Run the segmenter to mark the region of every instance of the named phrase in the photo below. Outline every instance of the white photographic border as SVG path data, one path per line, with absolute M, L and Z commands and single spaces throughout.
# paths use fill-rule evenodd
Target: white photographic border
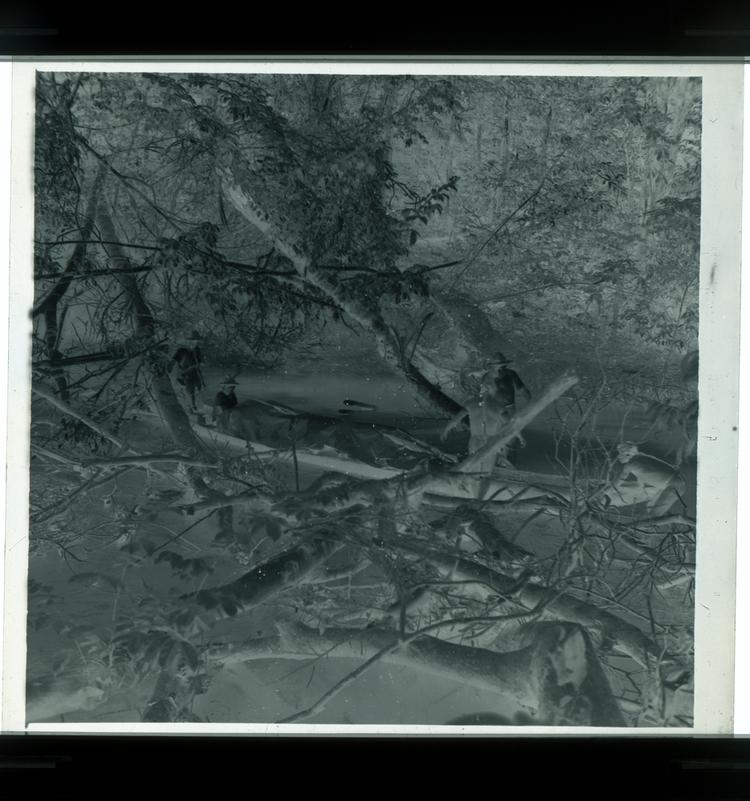
M 242 733 L 341 735 L 401 734 L 440 735 L 499 733 L 503 735 L 609 733 L 632 735 L 719 734 L 733 731 L 736 531 L 739 366 L 743 67 L 741 63 L 602 61 L 591 62 L 541 61 L 491 62 L 485 61 L 317 61 L 114 60 L 15 59 L 13 65 L 10 218 L 10 257 L 7 467 L 4 606 L 1 727 L 3 731 L 221 734 Z M 701 77 L 703 90 L 701 255 L 700 262 L 700 405 L 698 458 L 698 529 L 695 636 L 695 727 L 688 729 L 634 729 L 527 727 L 522 728 L 414 726 L 359 726 L 239 724 L 25 724 L 25 688 L 26 584 L 28 564 L 29 424 L 30 391 L 31 309 L 33 293 L 33 204 L 34 78 L 36 70 L 75 72 L 242 72 L 497 75 L 656 76 Z

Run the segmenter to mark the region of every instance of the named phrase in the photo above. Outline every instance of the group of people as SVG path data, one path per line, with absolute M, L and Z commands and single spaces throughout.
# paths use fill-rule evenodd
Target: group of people
M 498 351 L 486 364 L 482 372 L 472 374 L 479 377 L 479 384 L 474 397 L 447 423 L 440 436 L 443 440 L 468 417 L 469 433 L 468 453 L 473 455 L 490 440 L 501 432 L 515 414 L 518 395 L 530 402 L 531 394 L 517 372 L 510 367 L 511 361 Z M 633 443 L 625 443 L 618 446 L 616 459 L 618 467 L 616 478 L 609 484 L 604 497 L 605 502 L 613 506 L 626 506 L 647 501 L 650 508 L 663 498 L 666 509 L 674 502 L 674 495 L 665 492 L 672 487 L 678 496 L 684 489 L 684 482 L 675 466 L 643 453 Z M 196 394 L 206 386 L 201 370 L 202 355 L 200 349 L 201 336 L 194 330 L 174 355 L 169 369 L 178 368 L 177 381 L 184 389 L 190 409 L 197 415 Z M 238 384 L 233 376 L 225 376 L 213 401 L 212 414 L 213 422 L 219 431 L 228 431 L 232 411 L 239 405 L 235 390 Z M 497 464 L 512 468 L 508 455 L 508 446 L 472 465 L 472 472 L 491 473 Z M 367 405 L 346 400 L 344 404 Z M 521 444 L 525 444 L 519 432 L 517 436 Z
M 488 361 L 480 378 L 477 396 L 471 400 L 451 419 L 442 432 L 441 438 L 446 439 L 449 433 L 468 417 L 470 431 L 469 454 L 475 453 L 490 439 L 497 435 L 515 413 L 518 393 L 530 401 L 530 392 L 516 371 L 510 367 L 511 361 L 502 352 L 498 352 Z M 201 370 L 202 356 L 200 349 L 201 335 L 194 330 L 183 345 L 175 352 L 170 369 L 178 367 L 177 381 L 184 389 L 192 412 L 197 414 L 196 394 L 206 386 Z M 236 393 L 237 382 L 231 375 L 223 379 L 220 391 L 214 397 L 212 418 L 218 430 L 227 430 L 230 413 L 238 404 Z M 476 470 L 490 472 L 498 459 L 502 464 L 509 465 L 506 448 L 497 456 L 488 457 L 485 464 L 477 465 Z
M 177 366 L 177 381 L 184 389 L 191 411 L 197 414 L 196 394 L 206 386 L 201 369 L 202 355 L 200 349 L 201 335 L 194 329 L 190 335 L 186 337 L 185 344 L 179 347 L 174 355 L 170 366 L 170 370 Z M 238 384 L 234 377 L 228 375 L 222 382 L 220 391 L 215 395 L 212 412 L 213 422 L 219 430 L 227 430 L 230 413 L 239 403 L 235 391 Z

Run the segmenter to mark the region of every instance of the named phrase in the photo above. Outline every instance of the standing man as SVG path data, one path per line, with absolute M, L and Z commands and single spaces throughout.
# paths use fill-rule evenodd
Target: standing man
M 196 401 L 196 392 L 204 388 L 205 384 L 200 368 L 202 356 L 199 346 L 201 338 L 197 330 L 193 330 L 190 336 L 186 338 L 186 344 L 178 348 L 173 357 L 173 361 L 170 367 L 170 372 L 176 363 L 178 370 L 177 380 L 185 389 L 193 412 L 197 412 Z
M 496 397 L 496 370 L 487 370 L 481 378 L 478 397 L 470 402 L 449 421 L 441 435 L 441 439 L 445 440 L 447 436 L 464 418 L 469 417 L 470 435 L 468 450 L 470 455 L 476 452 L 490 439 L 498 434 L 507 423 L 510 417 L 505 404 Z M 497 462 L 506 467 L 512 467 L 507 457 L 507 445 L 497 455 L 489 456 L 476 467 L 477 472 L 491 473 Z
M 226 432 L 228 429 L 228 425 L 231 412 L 238 404 L 238 400 L 235 393 L 235 389 L 238 385 L 236 381 L 233 377 L 227 376 L 221 384 L 221 390 L 215 395 L 213 410 L 213 419 L 218 430 Z
M 495 387 L 495 395 L 499 403 L 503 405 L 509 417 L 515 413 L 516 403 L 516 393 L 520 392 L 525 398 L 527 402 L 532 398 L 528 389 L 517 373 L 508 366 L 512 361 L 499 351 L 488 361 L 488 370 L 493 374 Z

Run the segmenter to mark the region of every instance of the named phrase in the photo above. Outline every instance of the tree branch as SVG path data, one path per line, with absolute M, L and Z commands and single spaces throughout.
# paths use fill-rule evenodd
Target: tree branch
M 220 465 L 214 462 L 208 462 L 184 455 L 154 454 L 143 454 L 134 456 L 117 457 L 85 460 L 80 463 L 83 467 L 91 468 L 102 467 L 112 467 L 126 465 L 141 467 L 148 467 L 155 464 L 176 463 L 188 466 L 217 469 Z
M 648 667 L 650 659 L 658 659 L 666 655 L 660 647 L 639 629 L 609 612 L 602 610 L 571 595 L 530 580 L 520 584 L 517 577 L 505 575 L 477 562 L 433 549 L 400 540 L 398 546 L 430 560 L 439 567 L 453 570 L 455 578 L 474 579 L 492 587 L 503 597 L 509 597 L 529 610 L 537 608 L 539 604 L 544 603 L 544 616 L 549 619 L 575 622 L 581 625 L 588 631 L 599 631 L 613 642 L 620 652 L 625 653 L 642 666 Z
M 32 525 L 38 525 L 48 521 L 57 517 L 67 510 L 77 497 L 84 491 L 90 491 L 98 487 L 115 480 L 122 475 L 134 468 L 126 467 L 121 470 L 114 472 L 99 480 L 90 479 L 71 492 L 66 498 L 59 503 L 45 508 L 32 515 L 30 521 Z
M 204 589 L 181 596 L 182 599 L 194 600 L 208 610 L 215 610 L 220 613 L 232 616 L 241 611 L 245 612 L 282 591 L 287 590 L 308 575 L 343 546 L 333 539 L 317 538 L 289 549 L 252 569 L 235 580 L 226 584 Z
M 517 413 L 505 427 L 496 435 L 488 440 L 483 446 L 457 466 L 456 470 L 470 472 L 488 458 L 498 454 L 502 448 L 521 432 L 524 428 L 548 406 L 578 382 L 578 377 L 570 375 L 561 377 L 549 385 L 543 394 L 529 403 L 521 412 Z
M 526 205 L 539 195 L 548 177 L 545 175 L 535 190 L 531 193 L 509 214 L 500 223 L 490 234 L 479 247 L 467 262 L 463 269 L 456 275 L 450 286 L 448 291 L 452 289 L 489 243 Z
M 60 323 L 58 319 L 58 307 L 82 263 L 86 253 L 86 244 L 78 244 L 75 248 L 62 274 L 46 297 L 32 308 L 32 319 L 41 314 L 44 315 L 44 336 L 48 358 L 54 363 L 59 358 L 58 342 L 60 334 Z M 96 175 L 86 209 L 84 226 L 81 232 L 83 241 L 88 239 L 93 228 L 96 207 L 104 180 L 105 172 L 100 168 Z M 52 372 L 60 395 L 64 399 L 70 397 L 64 370 L 60 367 Z
M 89 428 L 119 448 L 128 451 L 133 452 L 129 446 L 105 428 L 87 416 L 73 408 L 69 403 L 57 396 L 57 394 L 40 382 L 36 381 L 31 384 L 32 392 L 48 401 L 52 405 L 67 415 L 77 419 Z
M 166 362 L 155 355 L 147 360 L 150 375 L 155 391 L 154 396 L 161 415 L 176 443 L 190 453 L 205 454 L 205 448 L 202 442 L 193 431 L 186 413 L 179 403 L 166 370 Z M 134 277 L 126 274 L 115 274 L 116 279 L 126 293 L 131 305 L 137 335 L 152 344 L 156 344 L 156 324 L 150 309 L 143 296 Z M 104 205 L 100 204 L 98 211 L 98 217 L 101 229 L 105 239 L 110 242 L 117 242 L 117 237 L 112 220 Z M 127 257 L 121 246 L 114 244 L 108 245 L 116 271 L 127 264 Z
M 277 620 L 276 625 L 279 635 L 248 642 L 239 647 L 229 646 L 214 650 L 212 656 L 223 664 L 228 665 L 261 659 L 278 658 L 306 661 L 318 658 L 351 658 L 359 660 L 376 656 L 391 664 L 422 668 L 428 673 L 482 689 L 514 697 L 529 705 L 533 703 L 533 686 L 530 674 L 532 648 L 503 653 L 451 643 L 422 632 L 402 648 L 403 643 L 394 632 L 373 627 L 364 629 L 348 628 L 327 628 L 323 634 L 297 623 Z
M 402 637 L 395 633 L 391 634 L 392 642 L 382 647 L 355 669 L 337 682 L 311 706 L 277 722 L 282 723 L 290 723 L 305 719 L 324 710 L 327 702 L 362 675 L 374 664 L 400 649 L 407 648 L 410 644 L 434 631 L 444 628 L 451 628 L 457 625 L 476 623 L 495 623 L 506 622 L 523 617 L 528 617 L 528 613 L 515 614 L 488 616 L 456 617 L 430 624 L 417 631 Z
M 223 168 L 221 172 L 223 190 L 229 200 L 242 215 L 272 241 L 279 252 L 291 262 L 300 277 L 326 295 L 335 303 L 345 310 L 346 314 L 374 336 L 381 356 L 391 368 L 401 373 L 416 387 L 417 391 L 438 408 L 454 415 L 461 408 L 458 404 L 427 379 L 412 362 L 407 359 L 401 344 L 380 314 L 368 309 L 346 293 L 341 287 L 307 257 L 302 246 L 282 234 L 275 222 L 255 201 L 246 187 L 241 186 L 228 168 Z
M 81 230 L 81 239 L 76 241 L 76 246 L 65 268 L 56 284 L 45 297 L 32 308 L 32 318 L 42 314 L 51 314 L 68 289 L 76 271 L 82 262 L 86 252 L 86 247 L 94 225 L 96 209 L 106 173 L 105 169 L 100 166 L 95 178 L 90 197 L 86 209 L 84 226 Z

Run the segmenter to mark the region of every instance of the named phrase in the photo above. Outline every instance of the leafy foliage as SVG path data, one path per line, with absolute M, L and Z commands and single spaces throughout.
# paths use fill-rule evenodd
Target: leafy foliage
M 574 365 L 582 376 L 583 398 L 651 400 L 654 417 L 685 432 L 687 452 L 698 409 L 678 371 L 679 356 L 698 341 L 697 267 L 700 223 L 700 86 L 691 80 L 404 76 L 40 74 L 37 97 L 36 210 L 37 302 L 62 286 L 54 348 L 47 340 L 47 318 L 36 315 L 33 351 L 36 377 L 68 376 L 70 401 L 82 417 L 35 415 L 33 441 L 56 481 L 33 479 L 34 541 L 51 545 L 34 555 L 78 560 L 65 590 L 96 605 L 98 620 L 73 626 L 56 610 L 54 588 L 30 581 L 30 628 L 67 638 L 58 672 L 77 659 L 111 687 L 139 688 L 167 675 L 180 677 L 188 702 L 207 687 L 206 632 L 219 619 L 288 614 L 320 635 L 339 626 L 413 634 L 421 626 L 446 625 L 446 639 L 477 649 L 511 646 L 517 622 L 497 618 L 530 613 L 516 595 L 541 584 L 610 610 L 640 594 L 652 599 L 686 579 L 695 537 L 689 521 L 629 542 L 642 551 L 623 579 L 614 550 L 633 531 L 604 517 L 581 473 L 609 458 L 600 442 L 570 445 L 569 495 L 550 500 L 561 541 L 544 557 L 515 548 L 508 532 L 541 524 L 537 512 L 461 508 L 446 514 L 417 515 L 391 487 L 368 495 L 347 479 L 323 477 L 311 501 L 281 459 L 262 466 L 252 457 L 218 456 L 210 469 L 160 464 L 136 467 L 143 483 L 120 489 L 118 465 L 140 434 L 140 452 L 175 452 L 175 441 L 144 423 L 176 343 L 197 328 L 207 363 L 270 368 L 340 352 L 351 370 L 373 371 L 367 334 L 396 343 L 401 366 L 417 354 L 433 371 L 434 384 L 450 390 L 487 350 L 503 347 L 522 360 L 530 385 L 545 383 L 551 367 Z M 228 201 L 228 175 L 249 190 L 270 225 L 315 268 L 335 294 L 310 281 L 285 249 L 247 221 Z M 114 222 L 116 242 L 94 229 L 73 274 L 64 272 L 86 226 L 80 212 L 101 169 L 107 176 L 97 201 Z M 562 723 L 583 722 L 593 714 L 582 695 L 545 672 Z M 323 429 L 328 448 L 370 447 L 373 462 L 394 456 L 343 423 Z M 194 510 L 202 500 L 221 505 L 218 534 L 206 531 Z M 168 720 L 174 692 L 156 689 L 149 707 Z M 601 637 L 583 646 L 606 658 L 611 644 Z M 234 516 L 232 495 L 260 507 Z M 646 679 L 626 673 L 641 703 Z M 122 449 L 93 430 L 99 426 L 123 438 Z M 646 717 L 652 723 L 672 719 L 655 704 Z M 361 332 L 367 312 L 377 321 L 377 331 Z M 154 322 L 142 333 L 143 305 Z M 365 312 L 356 323 L 347 302 Z M 344 579 L 324 573 L 334 562 Z M 187 702 L 174 714 L 190 716 Z M 485 578 L 502 576 L 500 589 Z

